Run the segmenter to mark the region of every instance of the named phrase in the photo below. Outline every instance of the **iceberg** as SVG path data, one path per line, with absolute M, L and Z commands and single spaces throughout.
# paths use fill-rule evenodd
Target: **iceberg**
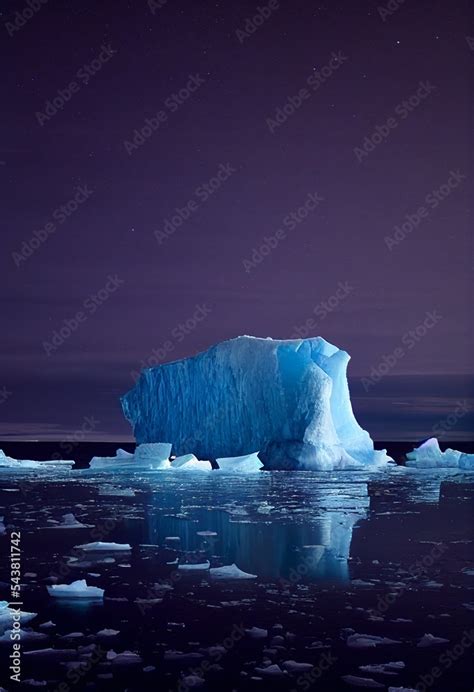
M 389 459 L 384 451 L 376 451 L 368 433 L 358 425 L 352 410 L 346 372 L 350 356 L 321 337 L 304 339 L 280 340 L 243 336 L 220 343 L 193 357 L 144 369 L 134 387 L 121 398 L 124 415 L 131 424 L 138 444 L 143 445 L 168 440 L 172 443 L 173 453 L 179 456 L 193 451 L 199 459 L 214 459 L 250 455 L 259 448 L 261 458 L 267 468 L 328 470 L 385 464 Z
M 88 586 L 86 580 L 77 580 L 68 585 L 64 584 L 54 585 L 46 587 L 50 596 L 58 598 L 103 598 L 104 594 L 104 590 L 94 586 Z
M 459 468 L 465 470 L 474 470 L 474 454 L 466 454 L 459 451 L 448 448 L 445 452 L 441 451 L 437 438 L 429 438 L 418 447 L 407 453 L 406 466 L 421 469 L 446 468 Z
M 74 460 L 49 460 L 45 461 L 25 460 L 17 460 L 8 456 L 0 448 L 0 468 L 7 468 L 16 470 L 31 469 L 55 470 L 61 468 L 69 469 L 76 464 Z
M 244 473 L 260 471 L 263 465 L 258 456 L 258 452 L 238 457 L 217 458 L 216 462 L 220 470 L 234 472 L 245 472 Z

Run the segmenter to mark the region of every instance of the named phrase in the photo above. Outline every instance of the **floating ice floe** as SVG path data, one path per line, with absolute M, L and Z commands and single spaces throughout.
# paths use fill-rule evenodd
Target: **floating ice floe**
M 69 584 L 62 584 L 47 586 L 47 589 L 50 596 L 57 598 L 98 598 L 102 599 L 104 595 L 104 590 L 94 586 L 88 586 L 86 580 L 77 580 L 68 585 Z
M 131 550 L 131 544 L 122 544 L 111 542 L 105 542 L 97 541 L 99 542 L 94 542 L 75 546 L 75 550 L 76 549 L 88 552 L 107 551 L 112 552 L 127 551 Z
M 7 628 L 13 625 L 13 621 L 17 622 L 19 618 L 21 624 L 28 622 L 36 617 L 37 613 L 24 612 L 22 611 L 18 612 L 18 609 L 9 607 L 9 603 L 6 601 L 0 601 L 0 630 Z
M 108 650 L 106 658 L 115 666 L 127 666 L 136 665 L 142 663 L 142 658 L 137 654 L 128 650 L 117 654 L 114 650 Z
M 385 688 L 385 685 L 378 682 L 371 678 L 366 678 L 353 675 L 345 675 L 341 678 L 348 684 L 356 687 L 371 688 Z
M 210 562 L 208 560 L 202 563 L 178 563 L 178 570 L 191 571 L 205 571 L 209 570 L 210 566 Z M 167 564 L 173 564 L 172 562 Z
M 361 665 L 360 664 L 359 669 L 364 672 L 368 673 L 386 675 L 393 675 L 402 671 L 405 667 L 405 663 L 402 661 L 397 661 L 395 662 L 384 663 Z
M 169 458 L 171 454 L 171 449 L 172 445 L 168 443 L 144 443 L 137 446 L 134 456 L 134 464 L 147 467 L 156 470 L 165 470 L 170 468 L 170 462 Z
M 0 637 L 0 643 L 10 643 L 16 640 L 22 643 L 43 640 L 47 639 L 49 635 L 42 633 L 38 633 L 31 629 L 23 629 L 7 629 Z
M 211 578 L 218 580 L 243 580 L 254 579 L 258 576 L 243 571 L 234 563 L 233 564 L 216 568 L 210 569 L 210 574 Z
M 73 529 L 92 528 L 93 525 L 84 524 L 77 520 L 72 512 L 62 515 L 62 520 L 60 523 L 47 527 L 53 529 Z
M 216 460 L 220 471 L 235 472 L 243 473 L 256 472 L 262 470 L 263 464 L 258 456 L 258 452 L 253 453 L 236 457 L 223 457 Z
M 25 460 L 17 460 L 8 456 L 0 448 L 0 468 L 6 468 L 15 470 L 32 469 L 52 470 L 65 469 L 69 469 L 76 464 L 74 460 L 49 460 L 45 461 Z
M 254 626 L 253 627 L 249 629 L 245 629 L 245 632 L 250 638 L 255 639 L 262 639 L 267 638 L 268 634 L 268 630 Z
M 458 468 L 464 470 L 474 470 L 474 454 L 466 454 L 459 451 L 448 448 L 445 452 L 441 451 L 437 438 L 430 438 L 412 451 L 407 453 L 406 466 L 421 469 L 444 468 Z
M 199 460 L 194 454 L 188 454 L 175 458 L 171 463 L 171 468 L 176 470 L 203 471 L 212 471 L 212 466 L 209 460 Z
M 348 637 L 346 642 L 349 647 L 354 648 L 374 648 L 380 645 L 400 644 L 402 642 L 384 637 L 374 635 L 370 635 L 354 633 Z
M 133 389 L 122 397 L 122 405 L 125 416 L 132 425 L 137 443 L 147 443 L 156 440 L 170 440 L 177 455 L 185 454 L 191 449 L 201 459 L 227 458 L 248 455 L 250 450 L 261 449 L 260 457 L 267 468 L 330 470 L 342 468 L 374 467 L 385 464 L 388 460 L 385 450 L 377 452 L 368 433 L 359 426 L 353 414 L 346 373 L 349 355 L 321 338 L 279 340 L 243 336 L 220 343 L 193 357 L 145 369 Z
M 293 660 L 287 660 L 282 663 L 283 669 L 290 673 L 298 675 L 303 673 L 308 672 L 314 668 L 314 664 L 310 663 L 301 662 L 297 662 Z
M 444 644 L 449 643 L 449 639 L 444 638 L 435 636 L 429 633 L 428 633 L 423 635 L 423 636 L 418 643 L 416 647 L 423 648 L 434 646 L 440 644 Z
M 115 457 L 93 457 L 90 462 L 89 468 L 95 470 L 112 470 L 114 471 L 125 470 L 129 471 L 135 469 L 144 470 L 161 469 L 165 470 L 170 468 L 170 463 L 169 459 L 171 452 L 171 444 L 165 443 L 150 443 L 137 446 L 134 454 L 125 451 L 121 449 L 117 449 Z

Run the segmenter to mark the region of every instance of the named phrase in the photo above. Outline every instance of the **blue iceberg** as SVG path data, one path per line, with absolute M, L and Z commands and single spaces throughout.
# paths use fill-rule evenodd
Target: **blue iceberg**
M 279 340 L 242 336 L 218 344 L 195 356 L 143 370 L 134 388 L 121 398 L 124 415 L 131 424 L 138 444 L 170 441 L 174 455 L 194 454 L 203 460 L 248 455 L 260 450 L 259 455 L 266 468 L 327 470 L 384 464 L 388 461 L 385 450 L 376 451 L 368 433 L 358 425 L 352 410 L 346 373 L 349 355 L 320 337 L 307 339 Z

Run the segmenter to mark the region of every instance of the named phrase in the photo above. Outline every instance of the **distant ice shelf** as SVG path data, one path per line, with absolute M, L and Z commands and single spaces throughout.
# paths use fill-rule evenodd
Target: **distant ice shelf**
M 138 444 L 166 441 L 172 444 L 172 452 L 179 456 L 191 453 L 202 459 L 230 458 L 253 454 L 258 449 L 266 468 L 328 470 L 382 465 L 389 461 L 385 451 L 376 451 L 368 433 L 359 426 L 352 411 L 346 373 L 349 355 L 320 337 L 307 339 L 279 340 L 242 336 L 216 345 L 193 357 L 145 369 L 133 389 L 122 397 L 123 412 L 132 425 Z

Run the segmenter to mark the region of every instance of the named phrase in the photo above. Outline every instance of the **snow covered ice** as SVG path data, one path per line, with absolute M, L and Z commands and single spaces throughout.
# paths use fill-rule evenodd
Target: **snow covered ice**
M 465 454 L 456 450 L 448 449 L 444 452 L 441 451 L 437 438 L 429 438 L 417 448 L 407 454 L 406 466 L 422 469 L 453 468 L 459 468 L 465 470 L 474 470 L 474 454 Z
M 352 410 L 346 374 L 349 355 L 321 338 L 277 340 L 243 336 L 220 343 L 193 357 L 144 370 L 134 388 L 121 398 L 125 417 L 132 423 L 136 439 L 139 445 L 167 440 L 173 444 L 173 453 L 180 455 L 191 453 L 202 459 L 243 456 L 261 449 L 261 458 L 267 468 L 292 468 L 324 470 L 382 464 L 388 461 L 385 451 L 375 451 L 370 435 L 358 425 Z
M 221 458 L 216 459 L 219 470 L 235 472 L 244 472 L 244 473 L 260 471 L 263 465 L 258 456 L 257 452 L 239 457 Z
M 187 454 L 180 457 L 176 457 L 171 463 L 171 468 L 181 471 L 212 471 L 212 466 L 210 462 L 206 460 L 201 460 L 196 458 L 194 454 Z
M 7 468 L 10 470 L 24 470 L 31 469 L 56 470 L 62 468 L 68 470 L 76 463 L 72 460 L 50 460 L 46 461 L 24 460 L 17 460 L 7 456 L 0 448 L 0 468 Z
M 46 587 L 50 596 L 57 598 L 103 598 L 104 590 L 93 586 L 88 586 L 86 580 L 77 580 L 68 585 L 68 584 L 51 585 Z
M 149 469 L 170 469 L 170 464 L 169 459 L 171 452 L 171 444 L 163 443 L 137 445 L 134 455 L 122 449 L 117 449 L 115 457 L 93 457 L 90 462 L 90 468 L 94 470 L 123 470 L 127 471 L 134 468 Z

